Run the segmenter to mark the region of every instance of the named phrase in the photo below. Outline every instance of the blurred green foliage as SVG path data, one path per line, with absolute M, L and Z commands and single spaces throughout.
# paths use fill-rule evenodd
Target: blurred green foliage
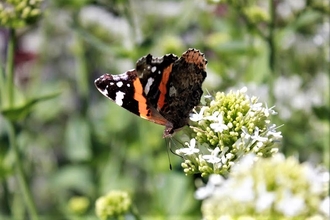
M 2 28 L 0 34 L 5 46 L 1 48 L 2 68 L 0 79 L 1 94 L 0 137 L 0 218 L 26 219 L 26 212 L 15 174 L 15 158 L 9 144 L 6 120 L 10 119 L 15 122 L 16 137 L 24 172 L 40 216 L 46 219 L 96 218 L 94 202 L 111 190 L 126 190 L 132 195 L 133 201 L 141 216 L 163 219 L 179 219 L 193 219 L 200 218 L 200 203 L 193 198 L 195 189 L 193 176 L 184 176 L 180 166 L 181 158 L 169 155 L 174 170 L 170 171 L 167 152 L 168 140 L 174 147 L 179 141 L 162 139 L 162 127 L 138 118 L 103 97 L 93 86 L 94 79 L 105 73 L 118 74 L 134 67 L 137 59 L 149 53 L 158 56 L 169 53 L 180 55 L 191 46 L 204 52 L 208 61 L 208 76 L 204 86 L 210 93 L 240 88 L 244 85 L 269 106 L 275 105 L 279 113 L 276 124 L 285 124 L 280 129 L 283 133 L 282 151 L 287 155 L 297 155 L 301 161 L 310 160 L 317 164 L 329 165 L 329 19 L 329 4 L 325 1 L 272 1 L 202 1 L 185 1 L 73 0 L 65 1 L 49 0 L 44 2 L 39 23 L 17 30 L 15 54 L 15 103 L 18 95 L 22 95 L 23 109 L 6 109 L 3 104 L 7 96 L 3 89 L 6 85 L 4 68 L 6 59 L 7 29 Z M 84 214 L 69 211 L 73 198 L 85 198 Z M 182 133 L 178 133 L 175 139 L 180 139 Z

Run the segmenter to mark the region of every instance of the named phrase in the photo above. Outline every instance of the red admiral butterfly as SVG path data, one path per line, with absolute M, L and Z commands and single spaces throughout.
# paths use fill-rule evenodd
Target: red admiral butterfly
M 139 59 L 136 63 L 136 68 L 119 75 L 104 74 L 94 82 L 98 90 L 105 96 L 109 98 L 118 105 L 143 118 L 158 124 L 165 126 L 164 137 L 171 136 L 174 132 L 188 124 L 189 116 L 192 109 L 199 104 L 203 92 L 201 88 L 203 82 L 207 74 L 205 70 L 207 62 L 203 53 L 195 49 L 188 49 L 179 59 L 176 55 L 170 54 L 165 55 L 162 57 L 154 57 L 149 54 Z

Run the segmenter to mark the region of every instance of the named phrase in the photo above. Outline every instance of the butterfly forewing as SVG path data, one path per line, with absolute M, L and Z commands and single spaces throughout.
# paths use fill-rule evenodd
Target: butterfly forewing
M 153 107 L 149 105 L 143 91 L 143 87 L 139 79 L 135 70 L 131 70 L 119 75 L 115 75 L 105 74 L 95 80 L 95 84 L 97 88 L 103 95 L 107 97 L 113 101 L 118 105 L 135 114 L 143 118 L 156 123 L 163 125 L 167 125 L 168 121 L 156 111 Z

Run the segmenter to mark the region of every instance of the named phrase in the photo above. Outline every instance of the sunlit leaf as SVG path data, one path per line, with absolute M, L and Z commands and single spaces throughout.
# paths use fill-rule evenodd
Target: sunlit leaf
M 60 94 L 60 93 L 57 92 L 57 93 L 50 94 L 34 98 L 32 98 L 28 100 L 24 103 L 23 104 L 18 106 L 14 106 L 10 108 L 5 108 L 1 109 L 1 114 L 8 119 L 12 121 L 17 121 L 24 118 L 25 117 L 29 114 L 33 106 L 42 101 L 48 100 L 54 98 Z

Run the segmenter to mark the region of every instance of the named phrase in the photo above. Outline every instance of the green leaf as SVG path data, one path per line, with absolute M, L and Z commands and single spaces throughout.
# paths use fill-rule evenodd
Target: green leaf
M 180 174 L 173 172 L 165 174 L 162 174 L 157 177 L 159 184 L 155 193 L 156 195 L 156 204 L 159 206 L 158 209 L 163 215 L 168 216 L 181 216 L 187 213 L 191 212 L 191 208 L 196 206 L 198 204 L 197 200 L 193 196 L 194 190 L 189 178 Z
M 15 162 L 14 156 L 13 153 L 3 147 L 1 147 L 0 150 L 0 180 L 2 181 L 9 177 L 11 175 L 13 175 L 13 166 Z
M 249 45 L 245 42 L 241 40 L 233 40 L 231 41 L 227 41 L 217 45 L 215 48 L 218 52 L 224 55 L 237 55 L 242 56 L 249 52 L 250 49 L 251 51 L 251 45 Z
M 53 3 L 55 3 L 57 7 L 62 8 L 67 8 L 77 10 L 80 8 L 89 4 L 93 1 L 90 0 L 58 0 Z
M 313 11 L 309 11 L 306 13 L 302 14 L 299 18 L 299 19 L 294 22 L 291 22 L 296 26 L 294 27 L 298 30 L 305 27 L 309 27 L 313 24 L 314 24 L 319 20 L 320 20 L 321 15 L 318 13 Z
M 89 123 L 83 118 L 81 117 L 72 117 L 68 122 L 67 127 L 66 125 L 65 140 L 66 144 L 65 151 L 68 158 L 73 161 L 85 161 L 90 159 L 92 155 L 91 148 L 90 149 L 91 144 L 90 129 Z
M 68 165 L 64 167 L 63 167 L 51 178 L 50 179 L 51 183 L 55 188 L 62 191 L 63 190 L 75 190 L 82 193 L 82 194 L 86 194 L 89 195 L 93 190 L 93 181 L 92 183 L 93 175 L 90 167 L 83 165 Z
M 31 98 L 31 99 L 24 102 L 23 104 L 15 106 L 8 108 L 2 108 L 1 111 L 0 111 L 3 116 L 12 121 L 17 121 L 22 119 L 26 117 L 30 112 L 33 106 L 38 103 L 42 101 L 48 100 L 53 98 L 59 95 L 61 93 L 57 92 L 56 93 L 45 95 L 39 97 Z

